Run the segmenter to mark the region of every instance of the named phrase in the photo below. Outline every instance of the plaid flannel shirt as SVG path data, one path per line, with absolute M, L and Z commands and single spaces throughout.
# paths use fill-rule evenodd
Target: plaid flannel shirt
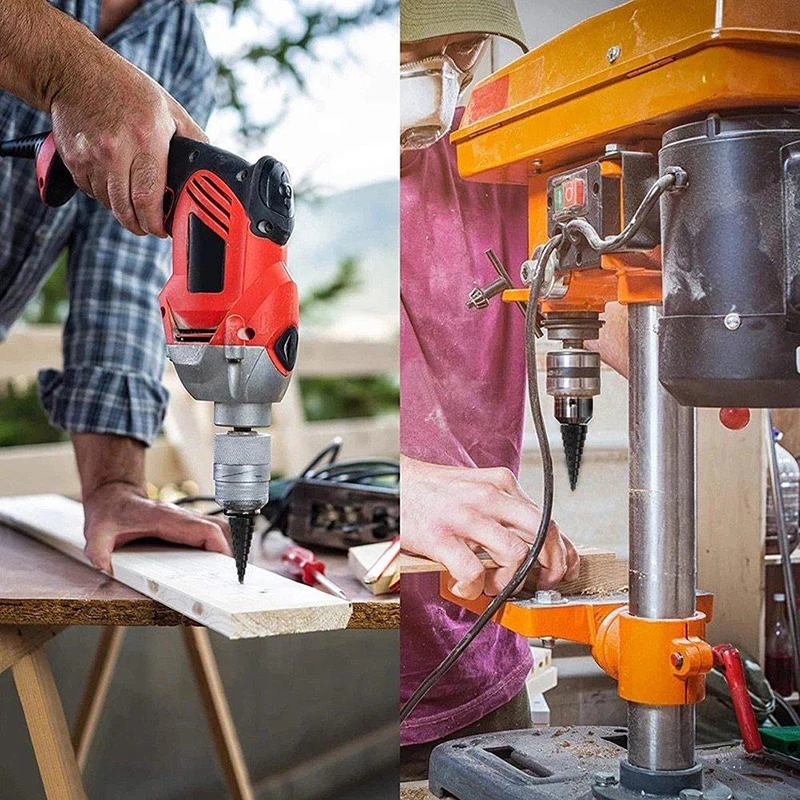
M 152 236 L 138 237 L 125 230 L 104 207 L 79 192 L 63 208 L 45 209 L 40 200 L 32 163 L 0 158 L 0 340 L 5 339 L 10 328 L 48 277 L 61 251 L 68 250 L 69 310 L 63 333 L 63 370 L 47 369 L 39 373 L 39 397 L 52 424 L 71 433 L 92 432 L 125 435 L 150 444 L 160 430 L 168 395 L 161 383 L 165 349 L 158 298 L 170 268 L 170 242 Z M 185 0 L 146 0 L 106 39 L 106 43 L 157 81 L 181 103 L 199 124 L 205 125 L 212 108 L 214 66 L 193 10 Z M 50 117 L 7 93 L 0 92 L 0 135 L 4 140 L 50 129 Z M 58 0 L 52 4 L 96 32 L 99 19 L 100 0 Z

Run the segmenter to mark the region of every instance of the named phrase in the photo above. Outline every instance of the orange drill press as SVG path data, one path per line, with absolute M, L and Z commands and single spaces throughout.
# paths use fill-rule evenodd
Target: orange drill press
M 800 407 L 800 83 L 800 4 L 793 0 L 636 0 L 584 21 L 475 86 L 460 129 L 453 136 L 463 178 L 528 186 L 530 258 L 520 276 L 537 290 L 507 288 L 503 302 L 537 301 L 541 328 L 563 348 L 548 354 L 548 385 L 576 473 L 593 397 L 600 391 L 599 358 L 583 344 L 598 337 L 606 304 L 615 300 L 629 306 L 630 579 L 628 596 L 589 602 L 517 600 L 506 603 L 494 620 L 526 636 L 557 636 L 590 644 L 598 664 L 619 681 L 619 693 L 629 704 L 627 731 L 571 729 L 555 733 L 509 732 L 440 745 L 430 760 L 430 786 L 434 794 L 468 800 L 563 800 L 594 797 L 615 800 L 649 797 L 714 800 L 800 797 L 800 780 L 751 760 L 743 771 L 741 747 L 710 755 L 695 752 L 695 705 L 705 697 L 705 674 L 731 652 L 713 648 L 703 639 L 712 599 L 696 592 L 694 407 Z M 444 579 L 442 595 L 479 613 L 489 601 L 464 602 L 450 594 Z M 757 749 L 752 736 L 744 735 L 749 750 Z

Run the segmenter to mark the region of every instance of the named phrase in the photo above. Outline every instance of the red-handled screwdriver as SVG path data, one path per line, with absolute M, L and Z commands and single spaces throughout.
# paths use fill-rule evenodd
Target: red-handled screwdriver
M 299 579 L 305 584 L 311 586 L 317 586 L 342 599 L 347 600 L 345 593 L 335 583 L 325 576 L 325 564 L 318 559 L 311 550 L 297 546 L 290 546 L 281 554 L 281 560 L 295 579 Z

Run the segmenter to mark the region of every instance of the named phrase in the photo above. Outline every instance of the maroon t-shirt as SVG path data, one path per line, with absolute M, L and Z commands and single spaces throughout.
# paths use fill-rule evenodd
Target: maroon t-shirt
M 514 279 L 527 256 L 526 189 L 520 186 L 493 186 L 460 179 L 454 149 L 447 137 L 426 150 L 405 152 L 401 161 L 401 453 L 414 459 L 443 465 L 477 467 L 504 466 L 518 472 L 525 404 L 524 320 L 516 307 L 495 299 L 485 311 L 467 309 L 465 303 L 476 282 L 484 286 L 497 277 L 484 252 L 491 247 Z M 449 673 L 432 689 L 400 729 L 403 746 L 434 740 L 471 724 L 509 701 L 521 690 L 532 664 L 527 640 L 490 622 Z M 401 633 L 401 701 L 405 701 L 432 669 L 436 667 L 469 628 L 476 616 L 440 598 L 437 575 L 405 575 L 402 580 Z

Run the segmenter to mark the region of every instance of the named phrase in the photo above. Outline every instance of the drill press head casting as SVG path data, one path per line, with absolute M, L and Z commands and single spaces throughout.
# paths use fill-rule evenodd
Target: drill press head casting
M 161 310 L 167 342 L 167 352 L 185 388 L 195 399 L 214 402 L 214 424 L 230 429 L 215 436 L 214 451 L 215 498 L 229 516 L 239 579 L 243 580 L 255 519 L 268 500 L 270 473 L 270 436 L 257 430 L 271 424 L 271 406 L 285 395 L 296 359 L 298 339 L 298 292 L 286 269 L 286 245 L 294 225 L 294 204 L 291 182 L 285 166 L 268 156 L 251 165 L 228 152 L 186 140 L 177 140 L 171 149 L 169 167 L 170 205 L 167 213 L 173 239 L 173 272 L 161 295 Z

